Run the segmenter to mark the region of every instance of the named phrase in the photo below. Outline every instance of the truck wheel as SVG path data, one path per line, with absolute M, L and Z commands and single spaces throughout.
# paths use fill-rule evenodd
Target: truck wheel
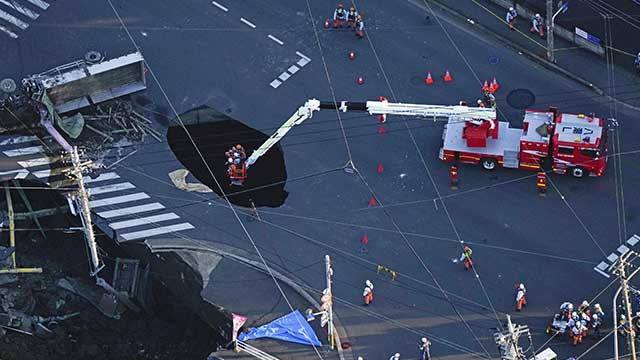
M 491 158 L 485 158 L 481 159 L 481 165 L 484 170 L 490 171 L 494 170 L 497 166 L 497 162 L 495 159 Z
M 571 175 L 576 178 L 582 178 L 586 175 L 586 171 L 582 168 L 580 167 L 576 167 L 571 169 Z

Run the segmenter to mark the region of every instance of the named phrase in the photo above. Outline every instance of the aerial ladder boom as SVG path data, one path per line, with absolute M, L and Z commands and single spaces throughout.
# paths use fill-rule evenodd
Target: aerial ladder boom
M 341 101 L 340 103 L 328 102 L 321 102 L 315 99 L 308 100 L 271 136 L 256 150 L 250 156 L 245 163 L 247 168 L 252 165 L 272 147 L 276 144 L 290 131 L 292 127 L 299 124 L 312 117 L 314 111 L 318 111 L 321 109 L 336 109 L 336 105 L 341 112 L 353 111 L 364 111 L 374 115 L 392 115 L 415 116 L 434 119 L 455 117 L 462 121 L 470 121 L 476 123 L 481 123 L 484 121 L 491 121 L 493 126 L 493 122 L 496 118 L 496 111 L 492 108 L 487 108 L 471 107 L 460 105 L 449 106 L 443 105 L 410 104 L 398 103 L 391 103 L 382 97 L 380 101 L 354 102 Z

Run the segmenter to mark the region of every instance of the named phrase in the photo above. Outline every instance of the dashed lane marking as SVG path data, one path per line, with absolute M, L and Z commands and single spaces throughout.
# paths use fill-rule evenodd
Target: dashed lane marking
M 50 6 L 47 2 L 40 0 L 27 0 L 27 1 L 43 10 L 45 10 Z
M 37 19 L 40 15 L 36 12 L 32 10 L 21 5 L 21 4 L 14 0 L 0 0 L 0 4 L 1 3 L 10 8 L 32 19 L 33 20 Z
M 275 89 L 279 87 L 282 83 L 282 82 L 276 79 L 274 80 L 270 83 L 270 86 Z
M 224 6 L 215 1 L 212 1 L 212 4 L 225 12 L 228 12 L 228 8 L 227 8 Z
M 134 240 L 142 238 L 154 236 L 162 234 L 180 231 L 185 230 L 192 229 L 195 227 L 189 223 L 182 223 L 178 224 L 160 227 L 154 228 L 147 230 L 140 231 L 129 233 L 122 234 L 121 237 L 125 240 Z
M 180 217 L 174 213 L 168 213 L 166 214 L 162 214 L 143 217 L 135 219 L 127 220 L 111 223 L 109 225 L 112 229 L 116 230 L 125 228 L 138 226 L 142 225 L 155 224 L 159 222 L 177 219 Z
M 0 11 L 0 19 L 2 19 L 14 25 L 23 30 L 24 30 L 29 27 L 29 24 L 28 24 L 21 20 L 1 10 Z
M 307 58 L 303 58 L 301 59 L 297 62 L 297 64 L 298 66 L 303 67 L 309 63 L 311 61 L 306 59 Z
M 284 42 L 274 36 L 270 34 L 269 33 L 268 38 L 269 38 L 275 42 L 282 46 L 284 45 Z
M 300 70 L 300 68 L 294 65 L 290 66 L 292 67 L 289 67 L 287 71 L 293 75 L 294 74 Z
M 128 195 L 125 195 L 108 198 L 96 200 L 93 200 L 89 202 L 90 207 L 95 208 L 103 206 L 112 205 L 134 201 L 151 198 L 146 193 L 140 192 L 141 193 L 136 193 Z
M 96 215 L 102 218 L 106 219 L 123 216 L 131 215 L 157 210 L 164 209 L 165 206 L 157 202 L 153 203 L 135 206 L 101 212 L 97 212 Z
M 311 60 L 311 59 L 300 52 L 297 51 L 296 54 L 304 59 L 306 59 L 309 63 Z
M 256 25 L 255 25 L 249 21 L 243 18 L 240 18 L 240 22 L 241 21 L 250 27 L 254 29 L 256 28 Z

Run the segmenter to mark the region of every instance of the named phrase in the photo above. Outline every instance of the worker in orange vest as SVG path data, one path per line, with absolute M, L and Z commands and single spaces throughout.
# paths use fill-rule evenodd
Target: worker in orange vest
M 334 12 L 333 21 L 333 27 L 336 28 L 341 28 L 345 25 L 344 24 L 347 19 L 347 12 L 344 8 L 343 4 L 341 3 L 340 2 Z
M 546 192 L 546 173 L 543 171 L 539 171 L 537 174 L 537 188 L 540 195 L 544 195 Z
M 520 283 L 517 289 L 516 296 L 516 302 L 517 306 L 516 307 L 517 311 L 521 311 L 523 306 L 526 305 L 526 289 L 523 283 Z
M 473 267 L 473 263 L 471 255 L 472 255 L 472 251 L 469 246 L 465 245 L 463 249 L 463 252 L 460 257 L 459 261 L 463 262 L 463 263 L 465 270 L 467 270 Z
M 452 165 L 450 169 L 450 185 L 452 189 L 457 189 L 458 187 L 459 181 L 458 177 L 457 166 L 456 165 Z
M 584 327 L 583 323 L 578 318 L 577 320 L 573 319 L 568 322 L 568 326 L 570 327 L 570 333 L 573 339 L 573 344 L 575 347 L 578 343 L 582 343 L 582 342 Z
M 363 293 L 364 301 L 365 305 L 369 305 L 373 300 L 373 285 L 371 281 L 366 279 L 365 286 Z
M 477 102 L 479 108 L 486 108 L 486 106 L 482 100 L 480 99 L 478 99 Z
M 544 36 L 543 24 L 543 20 L 540 14 L 535 14 L 535 16 L 532 21 L 532 26 L 530 30 L 531 33 L 535 33 L 537 32 L 542 39 Z
M 364 36 L 364 21 L 362 15 L 359 14 L 356 18 L 355 31 L 356 37 L 362 39 Z

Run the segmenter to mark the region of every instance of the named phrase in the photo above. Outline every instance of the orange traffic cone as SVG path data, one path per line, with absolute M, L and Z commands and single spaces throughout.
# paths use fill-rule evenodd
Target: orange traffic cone
M 354 60 L 355 58 L 355 53 L 354 51 L 350 51 L 348 57 L 350 60 Z
M 386 132 L 385 127 L 381 125 L 378 130 L 378 134 L 384 134 Z
M 330 24 L 329 19 L 326 19 L 324 23 L 324 28 L 326 29 L 330 28 Z
M 383 164 L 380 163 L 378 166 L 377 171 L 378 173 L 382 173 L 384 172 L 384 168 Z
M 497 91 L 500 86 L 497 81 L 496 77 L 494 76 L 492 80 L 492 82 L 491 86 L 494 90 L 494 92 Z
M 490 88 L 487 80 L 485 80 L 483 86 L 482 85 L 482 90 L 490 90 Z
M 357 80 L 357 84 L 360 85 L 364 84 L 364 80 L 362 76 L 359 76 Z
M 369 206 L 376 206 L 376 201 L 374 197 L 371 197 L 370 201 L 369 199 Z
M 448 69 L 447 69 L 444 76 L 444 82 L 451 82 L 452 80 L 452 78 Z
M 361 240 L 361 242 L 363 245 L 367 245 L 369 241 L 368 236 L 365 234 L 364 234 Z
M 428 72 L 427 77 L 425 79 L 425 83 L 428 85 L 432 85 L 434 82 L 432 76 L 430 72 Z

